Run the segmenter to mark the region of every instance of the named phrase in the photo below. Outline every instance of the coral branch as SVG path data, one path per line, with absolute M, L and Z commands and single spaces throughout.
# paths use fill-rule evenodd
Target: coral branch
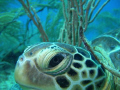
M 98 58 L 93 51 L 91 46 L 89 44 L 87 40 L 84 35 L 84 31 L 82 27 L 80 27 L 79 31 L 80 29 L 79 33 L 80 31 L 79 35 L 80 33 L 80 37 L 84 44 L 87 50 L 89 50 L 93 55 L 98 62 L 101 63 Z
M 75 15 L 74 8 L 72 8 L 72 16 L 73 14 L 72 21 L 72 45 L 75 45 L 75 24 L 74 26 L 75 22 L 74 19 L 75 21 Z
M 86 31 L 88 24 L 88 15 L 90 10 L 91 4 L 93 0 L 90 0 L 88 3 L 86 10 L 85 21 L 85 27 L 84 31 Z
M 97 1 L 96 6 L 95 4 L 95 0 L 94 0 L 91 7 L 92 9 L 89 16 L 89 21 L 90 21 L 90 20 L 92 16 L 93 12 L 100 2 L 100 0 Z M 89 23 L 90 23 L 90 22 L 89 22 Z
M 94 20 L 102 9 L 110 0 L 107 0 L 98 10 L 93 18 L 92 19 L 93 12 L 100 2 L 100 0 L 61 0 L 63 5 L 63 12 L 65 20 L 65 29 L 61 29 L 63 30 L 67 30 L 65 31 L 67 32 L 64 37 L 64 42 L 68 43 L 69 44 L 80 46 L 81 45 L 81 41 L 79 35 L 79 27 L 82 27 L 84 29 L 84 33 L 86 31 L 89 24 L 90 23 L 93 21 L 94 21 Z
M 36 26 L 41 34 L 41 37 L 43 41 L 49 41 L 46 33 L 45 33 L 45 31 L 43 30 L 43 27 L 42 27 L 39 17 L 37 15 L 34 9 L 33 9 L 33 7 L 31 8 L 34 14 L 35 14 L 35 18 L 34 18 L 34 15 L 32 13 L 30 9 L 30 6 L 28 0 L 27 0 L 27 5 L 24 2 L 23 0 L 19 0 L 19 1 L 22 5 L 28 14 L 27 15 L 28 15 L 28 17 L 32 19 L 33 22 Z M 35 18 L 37 18 L 35 19 Z M 28 6 L 27 6 L 28 5 Z
M 100 62 L 100 60 L 99 59 L 94 52 L 92 48 L 89 44 L 85 36 L 84 35 L 84 31 L 82 27 L 80 27 L 80 36 L 84 44 L 87 49 L 88 50 L 89 50 L 97 61 L 106 69 L 111 73 L 116 76 L 119 77 L 120 77 L 120 72 L 117 70 L 113 68 L 108 65 L 104 64 L 106 63 Z
M 120 71 L 112 68 L 104 63 L 101 63 L 103 67 L 113 74 L 114 75 L 120 78 Z
M 110 0 L 107 0 L 99 9 L 92 19 L 88 22 L 90 23 L 93 22 L 96 17 L 99 13 Z M 97 4 L 98 6 L 99 0 L 95 7 L 96 9 Z M 93 11 L 92 10 L 92 12 L 93 12 Z

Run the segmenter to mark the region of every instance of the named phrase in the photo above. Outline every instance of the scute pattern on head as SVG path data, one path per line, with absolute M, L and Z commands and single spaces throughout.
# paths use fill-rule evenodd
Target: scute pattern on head
M 90 55 L 89 52 L 88 52 L 85 50 L 81 48 L 80 47 L 79 50 L 82 49 L 80 50 L 85 52 L 84 53 L 88 54 L 87 57 L 78 52 L 78 49 L 77 51 L 78 47 L 76 50 L 76 47 L 75 47 L 76 51 L 73 55 L 74 59 L 73 57 L 73 61 L 70 68 L 66 73 L 65 75 L 68 80 L 68 81 L 72 84 L 67 87 L 62 89 L 69 90 L 76 90 L 76 88 L 78 88 L 78 90 L 101 90 L 104 86 L 106 81 L 105 77 L 106 78 L 105 72 L 104 71 L 98 63 L 97 63 L 93 60 L 92 60 Z M 99 82 L 103 82 L 104 83 L 99 83 Z M 62 88 L 61 85 L 60 87 Z M 78 86 L 79 84 L 79 88 Z M 75 87 L 76 85 L 77 87 Z
M 28 47 L 21 56 L 20 56 L 16 65 L 15 72 L 15 78 L 16 82 L 20 84 L 21 86 L 26 88 L 29 89 L 48 90 L 77 90 L 75 89 L 82 90 L 100 90 L 104 87 L 106 87 L 106 85 L 105 83 L 107 82 L 105 70 L 104 71 L 100 64 L 93 60 L 91 54 L 87 51 L 79 47 L 72 46 L 68 44 L 58 43 L 59 42 L 55 43 L 45 42 L 43 43 L 42 43 Z

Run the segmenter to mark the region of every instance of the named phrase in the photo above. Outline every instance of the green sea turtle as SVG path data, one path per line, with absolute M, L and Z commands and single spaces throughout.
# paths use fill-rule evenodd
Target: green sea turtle
M 80 47 L 78 47 L 67 44 L 56 42 L 44 42 L 42 43 L 30 46 L 26 49 L 25 48 L 24 52 L 19 58 L 16 65 L 15 72 L 15 79 L 18 84 L 24 89 L 22 90 L 119 90 L 120 88 L 120 82 L 119 84 L 120 79 L 114 76 L 100 65 L 94 58 L 92 54 L 88 51 Z M 120 67 L 120 39 L 120 30 L 115 30 L 117 31 L 110 32 L 106 34 L 99 37 L 92 41 L 91 45 L 93 46 L 94 52 L 95 50 L 97 56 L 100 58 L 101 62 L 103 62 L 111 66 L 111 67 L 119 69 Z

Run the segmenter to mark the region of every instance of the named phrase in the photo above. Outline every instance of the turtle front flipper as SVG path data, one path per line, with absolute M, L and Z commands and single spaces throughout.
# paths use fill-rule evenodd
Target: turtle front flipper
M 101 57 L 102 55 L 105 59 L 106 57 L 106 61 L 103 60 L 102 63 L 103 61 L 107 63 L 106 64 L 110 65 L 111 67 L 116 69 L 120 70 L 120 29 L 116 29 L 118 30 L 114 30 L 107 33 L 99 37 L 92 41 L 92 45 L 94 49 L 96 49 L 95 51 L 99 52 L 100 54 L 101 52 Z M 116 90 L 119 90 L 120 86 L 120 78 L 114 76 L 115 86 L 116 84 Z M 95 47 L 99 47 L 99 49 L 97 48 Z

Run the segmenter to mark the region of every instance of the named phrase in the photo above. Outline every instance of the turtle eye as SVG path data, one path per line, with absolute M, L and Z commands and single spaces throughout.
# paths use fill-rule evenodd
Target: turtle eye
M 68 70 L 70 66 L 73 59 L 73 56 L 68 52 L 64 51 L 64 52 L 58 49 L 50 51 L 52 50 L 50 49 L 46 49 L 41 53 L 40 54 L 38 58 L 37 57 L 37 62 L 38 66 L 37 64 L 39 70 L 41 71 L 41 70 L 45 73 L 51 75 L 56 75 L 61 74 L 66 72 L 66 70 Z
M 61 62 L 62 62 L 62 61 L 65 57 L 65 55 L 61 54 L 56 54 L 50 61 L 48 67 L 48 68 L 52 68 L 56 66 Z

